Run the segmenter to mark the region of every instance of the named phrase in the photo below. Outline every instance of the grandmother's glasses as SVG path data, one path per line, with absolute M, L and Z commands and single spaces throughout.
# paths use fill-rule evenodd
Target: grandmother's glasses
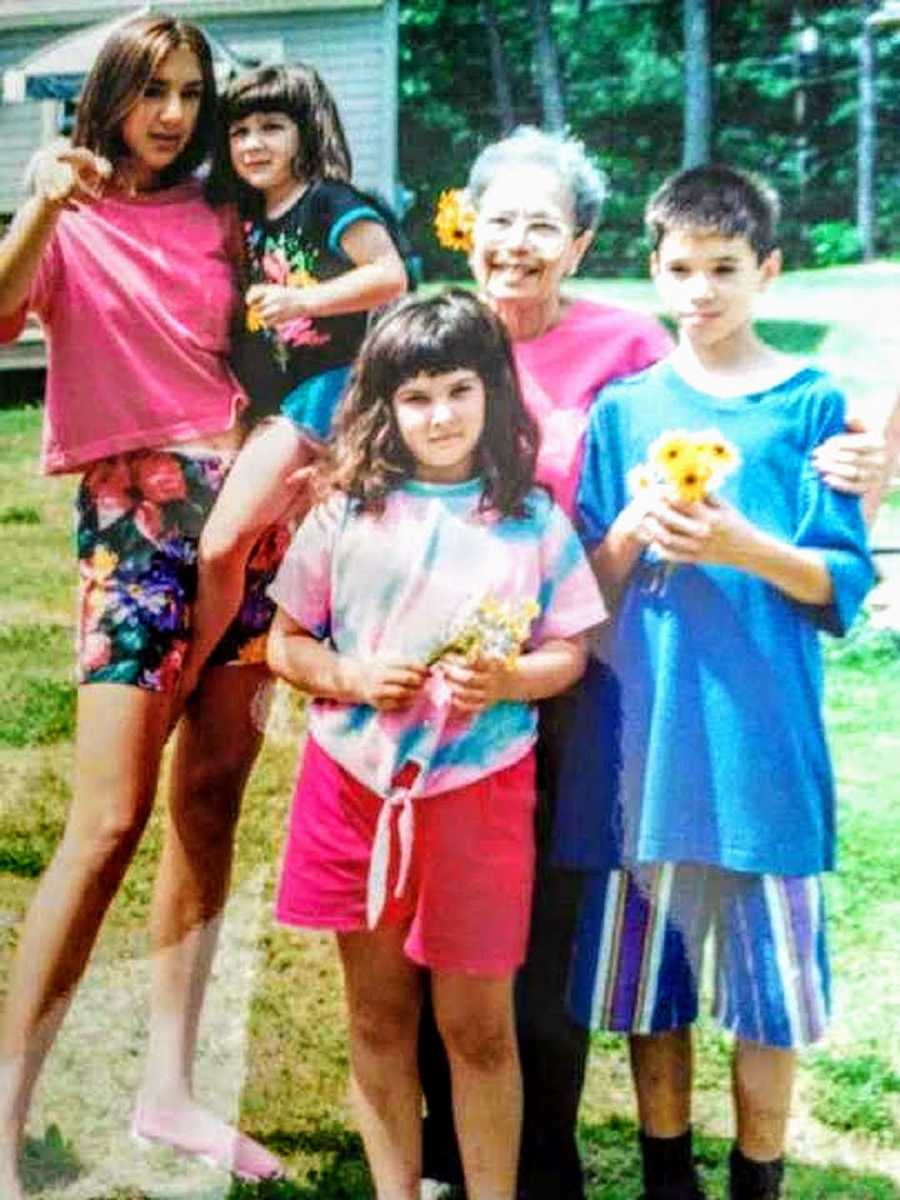
M 519 238 L 533 251 L 548 255 L 553 255 L 561 252 L 572 232 L 570 227 L 548 217 L 532 216 L 525 213 L 508 211 L 490 214 L 480 214 L 477 223 L 486 239 L 495 244 L 504 244 Z

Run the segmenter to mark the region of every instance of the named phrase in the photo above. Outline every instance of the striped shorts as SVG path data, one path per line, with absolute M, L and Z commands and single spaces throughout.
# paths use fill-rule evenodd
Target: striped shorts
M 569 1001 L 576 1021 L 607 1030 L 644 1035 L 688 1026 L 696 1020 L 704 948 L 711 934 L 715 950 L 713 1016 L 719 1024 L 740 1038 L 770 1046 L 794 1049 L 822 1037 L 830 1007 L 830 982 L 822 882 L 820 876 L 753 875 L 693 864 L 661 863 L 589 875 L 574 948 Z

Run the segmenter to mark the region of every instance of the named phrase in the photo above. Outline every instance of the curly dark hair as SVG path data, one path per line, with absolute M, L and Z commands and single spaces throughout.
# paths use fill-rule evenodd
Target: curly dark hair
M 227 85 L 218 104 L 212 166 L 207 184 L 207 198 L 214 204 L 237 200 L 245 207 L 258 201 L 258 194 L 236 176 L 231 160 L 229 131 L 232 124 L 255 112 L 280 112 L 290 118 L 298 128 L 300 148 L 293 168 L 297 178 L 306 180 L 333 179 L 349 183 L 352 173 L 352 159 L 339 113 L 331 92 L 315 69 L 304 62 L 287 66 L 264 66 L 239 76 Z
M 394 413 L 393 398 L 400 385 L 418 374 L 437 375 L 462 369 L 475 371 L 484 385 L 486 399 L 485 424 L 476 449 L 477 471 L 484 481 L 479 508 L 506 516 L 524 516 L 528 494 L 533 486 L 539 435 L 537 425 L 524 406 L 510 344 L 501 321 L 469 291 L 453 289 L 426 297 L 408 296 L 387 309 L 365 337 L 340 409 L 336 439 L 324 468 L 323 481 L 349 495 L 363 511 L 382 512 L 388 492 L 415 476 L 416 463 L 402 439 Z
M 186 47 L 196 56 L 203 80 L 201 100 L 192 136 L 176 160 L 161 173 L 160 181 L 163 186 L 175 184 L 189 176 L 206 158 L 212 142 L 216 101 L 216 88 L 210 47 L 201 30 L 191 23 L 164 14 L 154 14 L 129 21 L 115 30 L 103 45 L 87 78 L 78 104 L 72 139 L 72 146 L 84 147 L 107 158 L 114 166 L 129 154 L 121 135 L 122 124 L 165 57 L 174 50 Z

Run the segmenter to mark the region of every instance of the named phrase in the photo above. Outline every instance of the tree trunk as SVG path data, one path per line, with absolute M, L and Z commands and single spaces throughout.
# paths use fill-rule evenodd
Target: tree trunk
M 480 11 L 486 26 L 490 63 L 500 133 L 505 136 L 516 123 L 510 81 L 495 6 L 492 0 L 481 0 Z
M 535 39 L 534 50 L 534 62 L 542 108 L 544 126 L 554 132 L 562 132 L 565 126 L 565 110 L 560 79 L 558 55 L 551 22 L 550 0 L 529 0 Z
M 683 17 L 685 66 L 684 71 L 684 132 L 682 165 L 686 168 L 704 164 L 710 160 L 712 124 L 711 43 L 709 0 L 684 0 Z
M 860 0 L 861 32 L 859 47 L 857 152 L 857 227 L 864 261 L 871 261 L 875 253 L 875 171 L 877 130 L 876 125 L 876 62 L 875 39 L 867 18 L 876 10 L 873 0 Z

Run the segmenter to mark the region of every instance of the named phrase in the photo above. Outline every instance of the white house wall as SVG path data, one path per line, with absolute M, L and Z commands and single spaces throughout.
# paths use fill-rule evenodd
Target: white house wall
M 353 155 L 355 181 L 363 188 L 377 191 L 390 201 L 395 201 L 397 116 L 397 23 L 396 0 L 382 4 L 348 8 L 340 6 L 316 10 L 307 5 L 297 12 L 267 12 L 263 15 L 206 15 L 197 11 L 197 20 L 216 38 L 239 53 L 243 48 L 283 45 L 287 61 L 306 60 L 316 67 L 336 96 Z M 11 212 L 21 199 L 21 173 L 30 149 L 39 142 L 41 125 L 37 104 L 0 105 L 0 214 Z M 9 5 L 0 0 L 0 70 L 16 64 L 43 45 L 72 31 L 73 25 L 18 26 Z M 172 9 L 185 10 L 189 5 L 172 4 Z M 217 6 L 207 3 L 207 14 Z

